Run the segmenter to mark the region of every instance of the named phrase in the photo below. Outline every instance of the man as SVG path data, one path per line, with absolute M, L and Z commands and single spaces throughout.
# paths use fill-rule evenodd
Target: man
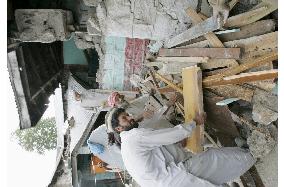
M 112 128 L 118 133 L 120 133 L 121 141 L 121 153 L 126 168 L 132 177 L 143 187 L 149 187 L 153 186 L 158 187 L 203 187 L 218 186 L 235 179 L 247 171 L 255 162 L 252 156 L 248 151 L 237 148 L 230 148 L 210 149 L 207 151 L 196 155 L 184 161 L 177 160 L 166 148 L 167 145 L 173 144 L 189 136 L 196 125 L 200 125 L 204 123 L 204 117 L 198 114 L 193 121 L 187 124 L 181 124 L 171 128 L 156 130 L 141 128 L 137 128 L 139 124 L 121 108 L 117 108 L 112 113 Z
M 125 170 L 125 168 L 120 151 L 120 148 L 114 145 L 109 145 L 108 142 L 107 128 L 105 124 L 104 124 L 94 130 L 91 134 L 87 141 L 88 146 L 91 152 L 94 156 L 96 156 L 109 165 L 109 167 L 114 168 L 118 168 L 121 170 Z

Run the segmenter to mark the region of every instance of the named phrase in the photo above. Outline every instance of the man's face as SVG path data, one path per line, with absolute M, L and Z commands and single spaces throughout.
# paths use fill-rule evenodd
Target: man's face
M 117 94 L 115 98 L 115 105 L 117 105 L 121 104 L 124 99 L 124 95 L 118 94 Z
M 138 127 L 138 123 L 135 121 L 133 117 L 129 116 L 129 114 L 125 112 L 124 112 L 120 114 L 118 118 L 119 124 L 119 125 L 120 126 L 116 127 L 119 132 L 124 131 L 131 130 L 132 128 L 136 128 Z

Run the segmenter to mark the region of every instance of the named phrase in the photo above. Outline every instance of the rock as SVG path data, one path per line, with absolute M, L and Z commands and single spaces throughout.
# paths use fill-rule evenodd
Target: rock
M 270 135 L 262 133 L 254 129 L 249 137 L 248 136 L 247 143 L 252 154 L 255 158 L 262 158 L 270 153 L 273 148 L 275 147 L 276 143 L 276 142 Z
M 16 22 L 19 32 L 19 40 L 26 42 L 35 42 L 50 43 L 56 41 L 65 41 L 70 38 L 71 34 L 67 26 L 72 25 L 73 21 L 72 12 L 64 10 L 56 9 L 17 9 L 15 12 L 15 18 Z
M 259 123 L 262 124 L 267 125 L 274 121 L 276 121 L 278 118 L 278 100 L 277 95 L 258 89 L 256 89 L 252 100 L 253 106 L 253 110 L 252 112 L 253 116 L 252 116 L 254 121 Z
M 252 116 L 254 121 L 259 123 L 261 124 L 268 125 L 272 122 L 277 120 L 278 118 L 278 113 L 271 110 L 267 108 L 260 104 L 254 104 L 253 107 Z

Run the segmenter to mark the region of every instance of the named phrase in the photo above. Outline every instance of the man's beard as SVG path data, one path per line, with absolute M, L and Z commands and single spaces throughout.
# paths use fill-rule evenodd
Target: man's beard
M 124 127 L 124 131 L 128 131 L 134 128 L 138 128 L 139 124 L 137 123 L 139 122 L 133 121 L 130 126 L 128 126 Z

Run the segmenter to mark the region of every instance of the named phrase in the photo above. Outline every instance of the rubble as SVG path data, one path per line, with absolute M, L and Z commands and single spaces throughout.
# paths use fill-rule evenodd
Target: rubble
M 65 41 L 69 39 L 71 35 L 71 31 L 69 30 L 69 26 L 73 24 L 73 19 L 71 11 L 62 10 L 58 9 L 17 9 L 15 12 L 15 16 L 16 22 L 19 32 L 19 40 L 27 42 L 35 42 L 50 43 L 56 41 Z
M 75 45 L 76 43 L 77 48 L 82 49 L 96 48 L 95 47 L 95 45 L 99 43 L 100 43 L 101 39 L 101 37 L 99 36 L 92 36 L 87 33 L 81 32 L 75 32 L 74 39 Z
M 254 129 L 249 137 L 248 136 L 247 143 L 251 152 L 255 158 L 262 158 L 271 152 L 271 150 L 275 147 L 276 143 L 276 142 L 273 138 L 262 133 L 258 131 L 255 130 Z
M 252 117 L 253 115 L 253 120 L 261 124 L 267 125 L 274 121 L 276 121 L 278 118 L 278 100 L 277 95 L 264 91 L 260 90 L 261 89 L 256 89 L 252 100 L 253 106 Z

